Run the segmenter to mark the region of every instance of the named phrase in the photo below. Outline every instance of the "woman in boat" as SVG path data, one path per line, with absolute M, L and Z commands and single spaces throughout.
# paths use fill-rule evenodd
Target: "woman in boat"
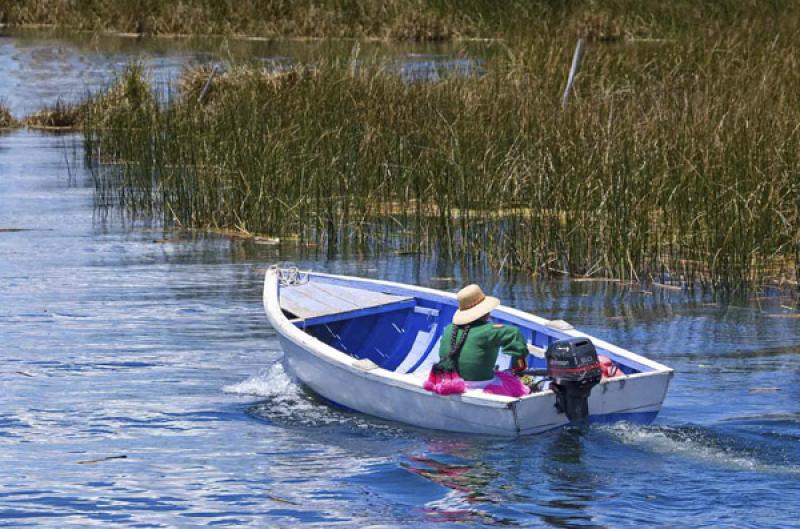
M 459 291 L 457 295 L 459 307 L 453 317 L 453 322 L 444 329 L 439 348 L 440 362 L 434 367 L 426 387 L 438 393 L 459 393 L 467 389 L 483 388 L 485 391 L 515 396 L 527 393 L 526 389 L 515 376 L 494 371 L 500 349 L 506 354 L 512 356 L 512 370 L 517 373 L 526 369 L 528 350 L 527 345 L 519 329 L 513 326 L 490 322 L 490 312 L 500 304 L 499 299 L 485 295 L 478 285 L 472 284 Z M 457 376 L 452 384 L 453 373 L 457 373 L 464 382 L 463 390 Z M 443 392 L 435 389 L 438 382 Z

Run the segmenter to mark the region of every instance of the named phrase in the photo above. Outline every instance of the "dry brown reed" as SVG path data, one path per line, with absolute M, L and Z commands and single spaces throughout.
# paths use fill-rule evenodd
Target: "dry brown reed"
M 19 122 L 15 118 L 8 107 L 4 102 L 0 101 L 0 129 L 4 129 L 15 128 L 19 126 Z
M 79 130 L 83 121 L 83 113 L 85 110 L 83 106 L 79 104 L 67 103 L 59 100 L 55 103 L 28 115 L 22 120 L 22 124 L 29 128 L 37 129 L 69 131 L 74 130 Z
M 214 0 L 183 0 L 179 2 L 167 0 L 7 0 L 0 4 L 0 22 L 11 26 L 46 25 L 83 30 L 120 32 L 138 34 L 246 35 L 270 38 L 292 37 L 309 38 L 358 38 L 408 40 L 446 40 L 472 38 L 527 40 L 533 35 L 551 34 L 572 38 L 578 36 L 605 41 L 635 38 L 672 38 L 696 31 L 707 31 L 709 27 L 730 28 L 766 17 L 791 16 L 798 6 L 792 1 L 734 0 L 653 2 L 642 0 L 580 0 L 565 2 L 518 0 L 301 0 L 239 0 L 235 2 L 222 2 Z

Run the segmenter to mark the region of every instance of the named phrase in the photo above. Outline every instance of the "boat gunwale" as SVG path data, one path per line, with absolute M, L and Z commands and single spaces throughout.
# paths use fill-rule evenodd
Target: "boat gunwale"
M 557 329 L 548 326 L 556 320 L 550 320 L 534 314 L 502 304 L 492 311 L 497 312 L 518 320 L 539 325 L 545 328 L 554 334 L 562 334 L 569 337 L 583 337 L 591 339 L 595 344 L 615 354 L 659 372 L 673 372 L 672 368 L 611 343 L 573 328 L 565 330 Z M 370 285 L 374 287 L 390 287 L 406 293 L 416 291 L 438 297 L 443 301 L 457 302 L 457 294 L 427 287 L 405 284 L 391 281 L 316 272 L 310 272 L 310 276 L 314 276 L 345 283 L 361 283 Z M 651 373 L 638 373 L 627 377 L 643 374 L 646 375 Z
M 313 354 L 317 357 L 338 368 L 346 370 L 356 376 L 381 382 L 426 396 L 443 397 L 424 389 L 422 380 L 412 374 L 401 374 L 379 367 L 368 370 L 354 365 L 358 360 L 346 354 L 308 334 L 293 324 L 285 315 L 280 308 L 277 285 L 277 278 L 275 272 L 269 270 L 265 276 L 264 304 L 268 318 L 278 333 Z M 462 394 L 446 396 L 446 398 L 456 398 L 467 403 L 496 408 L 509 408 L 516 398 L 480 392 L 476 390 Z M 275 277 L 270 287 L 269 282 L 270 273 Z
M 414 374 L 394 372 L 380 367 L 365 369 L 355 364 L 358 360 L 310 335 L 294 324 L 305 320 L 301 318 L 290 319 L 281 311 L 277 270 L 270 269 L 265 273 L 263 303 L 269 321 L 281 335 L 330 364 L 346 370 L 359 377 L 371 379 L 423 395 L 441 397 L 424 389 L 422 380 Z M 495 311 L 513 318 L 538 324 L 553 332 L 576 337 L 586 337 L 614 354 L 649 367 L 653 371 L 630 374 L 623 378 L 603 379 L 599 385 L 617 383 L 621 381 L 654 376 L 673 375 L 673 369 L 575 329 L 560 330 L 549 327 L 550 320 L 514 308 L 500 305 Z M 430 288 L 387 281 L 315 272 L 309 272 L 309 278 L 318 277 L 347 284 L 360 283 L 378 287 L 388 287 L 406 292 L 419 292 L 446 302 L 457 300 L 456 294 Z M 514 403 L 526 400 L 546 397 L 554 394 L 550 389 L 519 397 L 510 397 L 486 393 L 479 390 L 472 390 L 465 393 L 446 396 L 469 403 L 498 408 L 513 408 Z

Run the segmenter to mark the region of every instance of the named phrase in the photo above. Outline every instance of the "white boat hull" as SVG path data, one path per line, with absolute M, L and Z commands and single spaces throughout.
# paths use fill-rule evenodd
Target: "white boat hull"
M 284 364 L 287 372 L 313 391 L 334 404 L 380 418 L 424 428 L 449 431 L 504 436 L 535 434 L 563 426 L 568 423 L 566 416 L 555 408 L 555 396 L 550 390 L 520 398 L 516 398 L 486 394 L 480 390 L 472 390 L 460 395 L 443 396 L 424 390 L 421 377 L 411 374 L 403 374 L 372 367 L 363 368 L 355 359 L 325 344 L 298 328 L 283 315 L 280 309 L 277 279 L 268 272 L 265 283 L 264 302 L 269 321 L 277 331 L 284 354 Z M 606 379 L 593 389 L 589 401 L 590 421 L 597 422 L 627 420 L 634 422 L 650 422 L 659 411 L 673 373 L 668 367 L 653 372 L 639 373 L 615 379 Z M 647 361 L 635 355 L 638 360 Z

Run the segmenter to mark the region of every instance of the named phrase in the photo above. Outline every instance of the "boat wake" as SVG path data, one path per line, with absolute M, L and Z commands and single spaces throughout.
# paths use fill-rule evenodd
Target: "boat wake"
M 341 421 L 340 414 L 321 403 L 287 375 L 280 363 L 276 363 L 242 382 L 223 387 L 223 392 L 240 395 L 261 397 L 263 400 L 252 406 L 248 411 L 252 415 L 268 421 L 287 421 L 297 424 L 305 424 L 314 425 L 335 423 Z
M 666 455 L 675 455 L 724 468 L 757 472 L 779 474 L 800 475 L 800 464 L 792 459 L 784 452 L 775 453 L 736 435 L 716 432 L 709 428 L 691 425 L 675 426 L 638 425 L 627 423 L 617 423 L 596 427 L 622 443 L 637 446 L 645 450 Z
M 223 391 L 230 394 L 261 397 L 263 399 L 249 408 L 248 413 L 257 418 L 268 422 L 301 427 L 312 426 L 317 429 L 322 426 L 341 427 L 357 431 L 367 431 L 373 433 L 390 433 L 394 438 L 402 432 L 402 428 L 395 424 L 385 422 L 364 415 L 335 408 L 293 380 L 284 370 L 282 365 L 278 362 L 241 382 L 223 387 Z
M 284 372 L 283 367 L 280 363 L 276 363 L 268 368 L 260 370 L 258 374 L 238 383 L 222 387 L 225 393 L 247 396 L 273 397 L 277 398 L 283 396 L 301 393 L 302 391 L 300 387 L 292 381 L 290 377 Z

